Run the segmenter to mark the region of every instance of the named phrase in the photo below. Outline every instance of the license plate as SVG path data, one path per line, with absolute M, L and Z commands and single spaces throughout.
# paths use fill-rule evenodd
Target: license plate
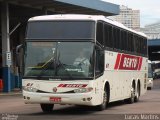
M 61 98 L 59 97 L 50 97 L 50 101 L 55 102 L 61 102 Z

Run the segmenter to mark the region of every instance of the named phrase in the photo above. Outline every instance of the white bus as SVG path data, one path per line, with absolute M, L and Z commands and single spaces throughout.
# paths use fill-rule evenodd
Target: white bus
M 100 110 L 104 110 L 109 102 L 112 102 L 120 100 L 125 100 L 130 103 L 136 102 L 139 100 L 139 96 L 145 93 L 147 88 L 146 84 L 148 67 L 147 58 L 147 40 L 145 35 L 127 28 L 123 25 L 114 21 L 110 20 L 103 16 L 79 15 L 52 15 L 48 16 L 40 16 L 29 19 L 26 34 L 26 39 L 24 57 L 24 74 L 22 84 L 23 90 L 24 102 L 28 104 L 39 104 L 44 112 L 51 112 L 55 104 L 68 104 L 77 105 L 94 106 Z

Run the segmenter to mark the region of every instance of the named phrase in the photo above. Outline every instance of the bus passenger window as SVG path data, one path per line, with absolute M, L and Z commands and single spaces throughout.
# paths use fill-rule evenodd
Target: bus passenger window
M 100 50 L 96 50 L 96 66 L 95 70 L 96 76 L 99 75 L 101 75 L 103 73 L 104 69 L 104 52 Z
M 100 43 L 102 46 L 104 44 L 103 39 L 103 23 L 99 22 L 97 24 L 97 38 L 96 38 L 99 44 Z
M 113 48 L 114 47 L 113 44 L 114 46 L 113 41 L 114 43 L 113 38 L 112 32 L 113 32 L 112 26 L 111 26 L 107 24 L 105 24 L 104 31 L 105 47 Z

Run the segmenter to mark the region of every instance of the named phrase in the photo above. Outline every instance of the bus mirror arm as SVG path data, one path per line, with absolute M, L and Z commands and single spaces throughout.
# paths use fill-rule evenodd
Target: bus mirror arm
M 23 44 L 21 44 L 17 46 L 16 49 L 16 55 L 19 54 L 19 51 L 22 47 L 23 49 Z
M 100 48 L 100 49 L 104 49 L 104 46 L 102 45 L 97 41 L 96 44 L 96 46 Z
M 101 45 L 101 44 L 97 42 L 98 44 L 95 45 L 99 50 L 104 51 L 104 49 L 105 47 Z
M 24 46 L 25 45 L 21 44 L 17 46 L 16 49 L 16 64 L 19 68 L 20 64 L 20 58 L 19 54 L 20 52 L 20 48 L 21 50 Z

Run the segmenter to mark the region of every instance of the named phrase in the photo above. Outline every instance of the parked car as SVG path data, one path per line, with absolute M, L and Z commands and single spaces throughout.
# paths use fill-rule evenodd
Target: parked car
M 147 90 L 151 90 L 153 87 L 153 78 L 149 78 L 148 76 L 147 86 Z
M 153 73 L 153 79 L 159 79 L 160 77 L 160 73 L 159 68 L 157 71 L 156 69 Z

